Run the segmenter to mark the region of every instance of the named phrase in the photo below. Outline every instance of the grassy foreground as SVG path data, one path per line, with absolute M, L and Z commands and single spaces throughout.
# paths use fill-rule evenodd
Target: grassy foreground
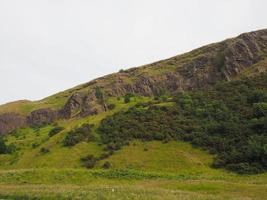
M 267 194 L 266 175 L 256 176 L 251 176 L 239 177 L 235 175 L 218 176 L 208 175 L 206 177 L 196 174 L 179 174 L 158 172 L 156 173 L 133 170 L 104 170 L 66 169 L 32 169 L 30 170 L 6 170 L 0 172 L 0 197 L 5 199 L 202 199 L 266 199 Z
M 71 166 L 71 168 L 64 167 L 62 168 L 43 167 L 28 169 L 4 169 L 0 170 L 0 198 L 5 199 L 111 199 L 183 199 L 195 199 L 199 200 L 210 199 L 266 199 L 267 193 L 267 174 L 243 176 L 221 170 L 213 169 L 209 167 L 212 160 L 212 156 L 201 150 L 192 147 L 189 144 L 181 142 L 172 142 L 165 144 L 158 142 L 154 142 L 144 143 L 140 141 L 134 141 L 134 142 L 115 153 L 110 157 L 102 161 L 93 169 L 83 169 L 77 160 L 77 167 Z M 107 160 L 112 164 L 111 169 L 101 169 L 101 163 Z M 52 161 L 59 164 L 63 158 L 56 158 Z M 53 158 L 53 154 L 49 155 L 44 155 Z M 51 163 L 47 158 L 48 163 Z
M 158 141 L 144 142 L 136 140 L 125 146 L 106 159 L 99 161 L 93 169 L 86 169 L 82 167 L 81 158 L 90 154 L 98 156 L 103 153 L 103 146 L 98 140 L 91 142 L 82 142 L 72 147 L 63 147 L 62 141 L 70 130 L 84 123 L 92 123 L 96 125 L 107 116 L 132 106 L 139 102 L 144 102 L 152 99 L 140 97 L 132 99 L 131 103 L 125 104 L 122 100 L 110 99 L 110 103 L 116 103 L 116 108 L 111 111 L 81 119 L 66 121 L 59 121 L 58 125 L 66 128 L 52 138 L 48 136 L 49 131 L 53 128 L 53 124 L 35 129 L 31 128 L 21 129 L 6 137 L 7 143 L 16 145 L 17 149 L 13 154 L 0 155 L 0 199 L 96 199 L 100 200 L 111 199 L 149 199 L 180 199 L 184 200 L 225 199 L 266 199 L 267 193 L 267 174 L 248 176 L 243 176 L 210 167 L 214 156 L 202 150 L 193 147 L 188 143 L 176 141 L 164 143 Z M 111 169 L 102 169 L 102 164 L 107 161 L 111 163 Z M 42 153 L 40 148 L 47 148 L 50 152 Z

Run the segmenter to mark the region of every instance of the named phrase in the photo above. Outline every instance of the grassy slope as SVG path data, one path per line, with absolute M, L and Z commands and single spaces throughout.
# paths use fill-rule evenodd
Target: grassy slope
M 97 142 L 81 143 L 71 148 L 62 147 L 62 140 L 65 136 L 67 131 L 86 122 L 97 125 L 106 116 L 123 109 L 127 109 L 131 106 L 139 102 L 149 101 L 150 98 L 136 97 L 128 104 L 123 103 L 123 100 L 111 99 L 109 101 L 116 104 L 116 108 L 112 111 L 95 116 L 91 116 L 80 120 L 64 121 L 58 121 L 59 125 L 65 127 L 64 131 L 50 138 L 48 137 L 48 133 L 52 126 L 47 126 L 40 129 L 35 129 L 28 128 L 19 130 L 16 134 L 11 135 L 7 137 L 8 143 L 13 143 L 19 148 L 18 153 L 10 155 L 0 155 L 0 197 L 17 197 L 21 198 L 25 195 L 35 196 L 50 199 L 52 195 L 55 199 L 70 197 L 84 199 L 168 199 L 251 199 L 264 199 L 267 194 L 267 174 L 250 176 L 240 176 L 220 170 L 210 168 L 213 156 L 184 142 L 171 142 L 164 144 L 160 142 L 146 142 L 136 141 L 116 152 L 109 158 L 100 162 L 93 170 L 88 170 L 81 167 L 80 158 L 89 154 L 100 155 L 103 148 Z M 102 170 L 101 167 L 104 161 L 109 161 L 112 165 L 111 170 Z M 45 147 L 50 149 L 50 153 L 44 154 L 40 153 L 40 147 Z M 35 148 L 31 147 L 33 143 L 40 145 Z M 122 171 L 114 171 L 115 168 Z M 115 188 L 114 192 L 111 191 Z

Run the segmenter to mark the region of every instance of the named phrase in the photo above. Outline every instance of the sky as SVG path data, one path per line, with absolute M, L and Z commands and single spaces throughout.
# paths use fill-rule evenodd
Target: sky
M 230 37 L 234 37 L 244 32 L 267 28 L 267 14 L 266 10 L 267 4 L 266 0 L 136 0 L 22 0 L 0 0 L 0 104 L 21 99 L 38 100 L 58 92 L 89 81 L 95 78 L 117 71 L 146 64 L 180 54 L 210 43 L 220 41 Z

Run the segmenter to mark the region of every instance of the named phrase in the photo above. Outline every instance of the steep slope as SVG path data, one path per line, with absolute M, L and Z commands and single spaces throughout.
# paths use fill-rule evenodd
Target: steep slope
M 0 113 L 6 113 L 0 116 L 0 133 L 5 134 L 17 128 L 29 125 L 45 123 L 64 118 L 69 119 L 75 117 L 83 117 L 100 113 L 107 110 L 107 106 L 105 102 L 109 97 L 115 97 L 122 96 L 128 93 L 137 94 L 144 96 L 158 95 L 164 91 L 173 92 L 209 87 L 222 80 L 230 80 L 244 74 L 249 75 L 259 74 L 266 71 L 267 43 L 267 29 L 243 34 L 237 37 L 203 47 L 182 55 L 177 56 L 137 68 L 134 68 L 105 76 L 52 96 L 40 101 L 34 102 L 24 101 L 7 104 L 0 107 Z M 96 93 L 96 89 L 100 91 L 103 99 L 99 99 Z M 24 123 L 13 123 L 18 119 L 26 122 Z

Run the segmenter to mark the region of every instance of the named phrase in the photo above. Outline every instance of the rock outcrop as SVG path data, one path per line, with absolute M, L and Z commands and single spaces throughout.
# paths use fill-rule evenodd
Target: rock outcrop
M 60 115 L 60 117 L 67 119 L 75 117 L 84 117 L 90 115 L 95 115 L 101 112 L 105 111 L 105 105 L 100 104 L 95 94 L 94 90 L 88 93 L 80 92 L 79 92 L 72 95 L 67 102 L 63 108 L 59 111 Z
M 21 128 L 27 126 L 27 121 L 25 116 L 15 113 L 6 113 L 1 115 L 0 116 L 0 135 L 2 135 L 10 132 L 17 128 Z
M 31 112 L 29 116 L 27 116 L 27 124 L 34 126 L 36 126 L 44 124 L 48 124 L 54 122 L 57 118 L 58 120 L 58 112 L 51 109 L 38 109 L 40 110 L 36 110 L 32 112 Z
M 51 109 L 41 109 L 34 111 L 27 116 L 21 114 L 15 113 L 7 113 L 0 115 L 0 135 L 3 135 L 12 131 L 18 128 L 21 128 L 29 126 L 38 126 L 44 124 L 48 124 L 54 122 L 59 117 L 58 112 Z

